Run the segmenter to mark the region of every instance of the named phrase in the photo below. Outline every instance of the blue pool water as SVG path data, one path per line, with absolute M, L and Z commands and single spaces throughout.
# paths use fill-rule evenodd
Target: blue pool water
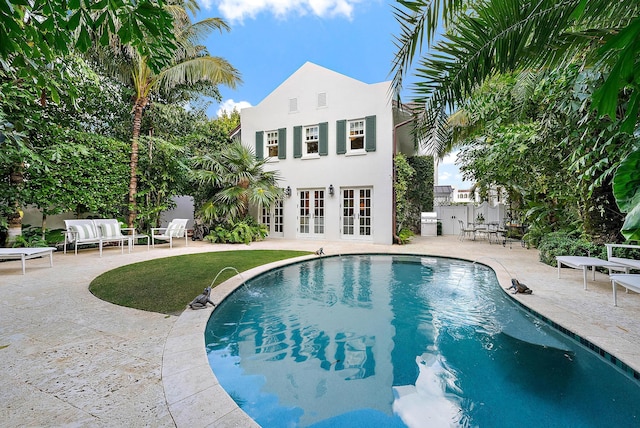
M 465 426 L 480 427 L 542 426 L 549 427 L 640 427 L 640 384 L 585 348 L 518 308 L 500 288 L 494 272 L 486 266 L 459 260 L 416 256 L 371 255 L 321 258 L 273 270 L 254 278 L 227 298 L 212 314 L 204 336 L 210 365 L 224 388 L 245 412 L 265 428 L 278 427 L 348 428 Z

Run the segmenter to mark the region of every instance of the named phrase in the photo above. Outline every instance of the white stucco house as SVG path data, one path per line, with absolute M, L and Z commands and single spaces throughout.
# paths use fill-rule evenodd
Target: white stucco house
M 267 168 L 280 171 L 280 184 L 287 196 L 270 210 L 256 208 L 254 214 L 270 229 L 270 236 L 292 239 L 361 240 L 384 244 L 392 244 L 394 232 L 393 155 L 399 151 L 411 156 L 414 151 L 410 122 L 410 113 L 392 101 L 391 81 L 367 84 L 312 63 L 307 62 L 257 105 L 241 110 L 241 130 L 239 134 L 243 144 L 255 151 L 257 158 L 268 158 Z

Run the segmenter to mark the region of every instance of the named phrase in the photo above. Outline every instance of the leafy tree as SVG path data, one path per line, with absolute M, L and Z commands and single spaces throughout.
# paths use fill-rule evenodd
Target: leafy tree
M 631 131 L 637 126 L 640 101 L 640 68 L 637 60 L 640 49 L 640 4 L 636 2 L 612 2 L 601 0 L 551 0 L 514 2 L 509 0 L 492 0 L 484 2 L 401 0 L 395 14 L 402 27 L 398 42 L 398 53 L 394 62 L 395 82 L 398 91 L 416 53 L 422 49 L 422 43 L 425 33 L 432 48 L 430 54 L 418 60 L 415 102 L 424 107 L 417 131 L 424 137 L 433 137 L 433 128 L 438 128 L 437 138 L 428 138 L 432 151 L 441 155 L 451 148 L 451 140 L 446 139 L 449 134 L 440 129 L 444 123 L 440 118 L 444 110 L 454 111 L 487 79 L 496 73 L 547 68 L 562 68 L 573 62 L 581 61 L 580 67 L 591 67 L 594 74 L 603 76 L 590 96 L 593 101 L 591 108 L 596 109 L 600 116 L 607 116 L 620 131 Z M 616 168 L 619 160 L 603 157 L 600 163 L 594 161 L 591 171 L 595 173 L 600 184 L 610 179 L 606 172 Z M 436 27 L 431 25 L 442 16 L 445 32 L 440 42 L 432 43 Z M 626 237 L 631 236 L 628 231 L 640 228 L 640 217 L 631 216 L 638 220 L 626 225 Z M 593 158 L 592 152 L 601 153 L 609 149 L 597 146 L 581 153 Z M 587 174 L 588 167 L 579 173 Z
M 39 114 L 35 100 L 43 107 L 49 99 L 57 103 L 65 93 L 73 100 L 78 93 L 69 74 L 73 67 L 67 60 L 74 51 L 87 51 L 91 45 L 90 32 L 97 29 L 104 35 L 97 42 L 107 44 L 110 37 L 116 34 L 143 55 L 148 56 L 150 67 L 155 70 L 166 61 L 175 48 L 171 23 L 172 17 L 157 3 L 147 0 L 129 3 L 120 0 L 93 2 L 82 0 L 45 2 L 41 1 L 29 2 L 10 0 L 0 4 L 0 98 L 0 143 L 3 156 L 0 165 L 3 180 L 0 193 L 6 204 L 1 204 L 3 217 L 0 221 L 0 227 L 7 226 L 16 234 L 21 233 L 21 207 L 24 203 L 23 174 L 26 165 L 34 165 L 41 161 L 39 154 L 34 151 L 28 138 L 29 129 L 38 128 Z
M 20 177 L 22 181 L 7 188 L 6 180 L 0 193 L 3 202 L 9 200 L 19 201 L 20 207 L 27 205 L 34 205 L 42 211 L 43 219 L 42 235 L 46 234 L 46 216 L 66 212 L 73 212 L 77 215 L 84 213 L 94 213 L 111 217 L 122 215 L 126 192 L 128 147 L 125 143 L 97 135 L 57 127 L 47 126 L 39 131 L 34 141 L 40 141 L 44 144 L 33 148 L 38 154 L 33 163 L 24 162 Z
M 162 212 L 174 207 L 173 197 L 190 193 L 188 178 L 190 169 L 189 164 L 190 151 L 185 138 L 169 141 L 163 138 L 151 137 L 141 137 L 140 142 L 139 185 L 138 197 L 139 205 L 139 213 L 137 218 L 138 228 L 144 230 L 153 227 L 159 227 L 160 217 Z
M 141 134 L 168 140 L 197 135 L 211 135 L 210 122 L 204 109 L 185 109 L 182 105 L 174 103 L 151 103 L 145 112 L 141 126 Z
M 59 64 L 58 61 L 74 51 L 86 52 L 93 42 L 89 34 L 96 29 L 103 35 L 98 40 L 103 46 L 109 42 L 109 38 L 117 35 L 122 41 L 134 47 L 140 54 L 149 58 L 149 63 L 153 69 L 157 69 L 170 59 L 175 48 L 174 37 L 171 31 L 172 16 L 162 7 L 162 3 L 146 0 L 138 2 L 126 2 L 121 0 L 101 1 L 74 0 L 70 1 L 38 1 L 28 2 L 16 0 L 10 0 L 0 5 L 0 59 L 0 70 L 16 79 L 37 79 L 40 87 L 46 87 L 55 101 L 59 91 L 58 80 L 48 81 L 43 71 Z
M 25 198 L 23 173 L 26 166 L 41 162 L 40 156 L 34 149 L 29 138 L 29 133 L 38 128 L 41 113 L 34 100 L 38 99 L 39 92 L 36 86 L 27 82 L 23 85 L 16 85 L 14 81 L 0 73 L 0 173 L 0 212 L 2 216 L 0 220 L 0 230 L 7 228 L 9 232 L 10 238 L 21 234 L 22 212 Z
M 581 219 L 585 232 L 597 240 L 616 240 L 622 216 L 614 204 L 609 182 L 611 178 L 610 159 L 620 159 L 628 150 L 630 142 L 607 120 L 598 120 L 589 108 L 590 77 L 576 67 L 568 67 L 562 70 L 526 75 L 500 75 L 486 81 L 467 101 L 455 116 L 454 133 L 464 146 L 459 158 L 462 163 L 462 170 L 468 178 L 475 179 L 481 188 L 505 186 L 515 209 L 523 211 L 531 224 L 536 228 L 548 231 L 575 227 L 576 221 Z
M 192 24 L 187 8 L 191 13 L 198 10 L 197 4 L 190 0 L 185 1 L 178 0 L 167 4 L 165 10 L 173 16 L 174 22 L 173 31 L 179 48 L 174 51 L 170 63 L 159 69 L 154 70 L 149 62 L 150 57 L 129 45 L 126 39 L 112 40 L 111 49 L 107 51 L 101 50 L 93 57 L 106 66 L 112 75 L 120 77 L 125 84 L 131 85 L 135 90 L 133 106 L 133 128 L 131 142 L 130 177 L 129 184 L 129 210 L 128 223 L 132 228 L 136 217 L 137 170 L 139 151 L 138 145 L 143 114 L 154 96 L 160 99 L 168 99 L 174 97 L 198 94 L 210 89 L 209 95 L 215 95 L 215 88 L 219 83 L 233 88 L 240 80 L 238 71 L 222 58 L 210 56 L 206 48 L 198 43 L 199 39 L 212 30 L 229 30 L 227 24 L 219 18 L 210 18 Z

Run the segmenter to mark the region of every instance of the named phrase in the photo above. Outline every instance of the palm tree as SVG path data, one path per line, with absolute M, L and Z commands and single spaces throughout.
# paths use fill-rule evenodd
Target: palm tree
M 194 159 L 193 178 L 198 184 L 210 189 L 208 200 L 203 204 L 200 213 L 205 221 L 232 222 L 245 219 L 249 214 L 249 205 L 268 207 L 284 195 L 278 185 L 278 171 L 263 171 L 267 159 L 257 159 L 254 153 L 239 142 L 235 141 L 219 152 L 209 155 L 200 156 Z
M 616 2 L 605 0 L 492 0 L 485 2 L 464 2 L 460 0 L 399 0 L 394 14 L 401 26 L 401 34 L 395 39 L 398 49 L 393 65 L 395 92 L 400 92 L 404 80 L 416 56 L 421 52 L 424 36 L 432 48 L 426 55 L 418 58 L 413 102 L 423 107 L 418 130 L 423 135 L 429 135 L 442 111 L 453 111 L 483 82 L 495 73 L 558 66 L 577 59 L 602 71 L 611 70 L 605 82 L 594 95 L 594 104 L 600 114 L 615 118 L 619 106 L 618 91 L 625 86 L 631 86 L 632 94 L 627 110 L 622 112 L 628 119 L 625 129 L 634 129 L 640 105 L 640 65 L 634 62 L 640 51 L 640 21 L 640 3 L 636 1 Z M 448 146 L 444 141 L 430 139 L 433 152 L 442 155 Z M 434 44 L 436 31 L 440 23 L 446 30 L 441 40 Z
M 209 89 L 214 93 L 217 86 L 221 84 L 234 88 L 241 80 L 239 72 L 225 59 L 209 55 L 208 49 L 198 42 L 212 30 L 228 31 L 229 27 L 224 20 L 217 18 L 209 18 L 192 24 L 187 11 L 194 13 L 198 11 L 197 3 L 192 0 L 175 0 L 167 2 L 165 8 L 174 17 L 174 30 L 177 47 L 173 54 L 173 63 L 156 72 L 149 67 L 149 57 L 144 56 L 130 46 L 116 41 L 108 51 L 102 51 L 96 56 L 102 64 L 106 65 L 109 72 L 134 88 L 135 94 L 132 111 L 133 119 L 133 127 L 131 143 L 130 174 L 129 194 L 128 199 L 129 209 L 128 224 L 133 228 L 136 216 L 138 148 L 142 117 L 146 108 L 154 96 L 169 97 L 177 92 L 184 96 L 205 92 Z
M 603 82 L 591 95 L 591 107 L 618 124 L 620 131 L 630 133 L 637 128 L 640 116 L 640 36 L 640 1 L 580 0 L 489 0 L 482 2 L 454 0 L 399 0 L 395 15 L 401 26 L 401 33 L 396 42 L 398 49 L 393 65 L 395 90 L 399 94 L 405 77 L 417 52 L 421 50 L 425 33 L 432 50 L 428 56 L 420 57 L 417 66 L 414 102 L 423 109 L 416 119 L 418 140 L 425 141 L 433 153 L 443 156 L 453 147 L 442 116 L 444 111 L 455 111 L 466 98 L 489 77 L 497 73 L 556 67 L 578 62 L 603 76 Z M 627 239 L 640 239 L 640 181 L 624 173 L 613 179 L 613 191 L 619 208 L 628 215 L 621 231 Z M 618 171 L 636 168 L 638 155 L 633 152 L 619 162 Z M 446 30 L 441 41 L 432 43 L 437 26 L 440 22 Z

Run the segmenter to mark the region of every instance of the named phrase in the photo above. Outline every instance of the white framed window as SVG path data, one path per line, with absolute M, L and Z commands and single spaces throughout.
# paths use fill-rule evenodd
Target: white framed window
M 348 123 L 348 152 L 364 152 L 365 144 L 365 119 L 349 120 Z
M 266 131 L 266 149 L 267 157 L 274 158 L 278 158 L 278 130 L 272 131 Z
M 319 151 L 319 128 L 318 124 L 313 126 L 308 126 L 303 128 L 303 155 L 318 155 Z

